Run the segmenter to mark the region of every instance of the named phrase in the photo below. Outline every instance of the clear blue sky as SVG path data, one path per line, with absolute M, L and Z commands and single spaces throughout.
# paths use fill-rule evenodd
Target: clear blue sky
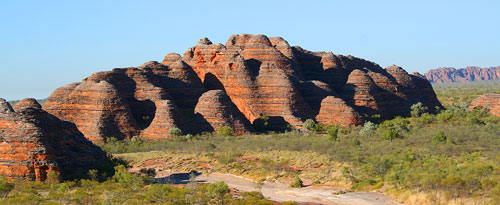
M 425 72 L 429 69 L 444 66 L 463 67 L 471 65 L 484 66 L 500 66 L 500 1 L 462 1 L 458 0 L 440 1 L 344 1 L 271 1 L 193 1 L 110 1 L 106 0 L 94 1 L 46 1 L 0 0 L 0 97 L 10 100 L 28 97 L 45 98 L 56 88 L 82 79 L 94 72 L 119 67 L 136 66 L 151 60 L 161 61 L 164 55 L 171 52 L 183 53 L 204 36 L 215 42 L 225 43 L 230 34 L 239 33 L 264 34 L 271 36 L 282 36 L 292 45 L 299 45 L 306 49 L 314 51 L 331 51 L 337 54 L 349 54 L 371 60 L 385 67 L 391 64 L 397 64 L 409 71 Z

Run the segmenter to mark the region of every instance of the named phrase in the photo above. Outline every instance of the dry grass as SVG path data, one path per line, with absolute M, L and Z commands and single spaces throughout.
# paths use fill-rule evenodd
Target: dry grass
M 224 153 L 220 154 L 216 154 L 209 152 L 205 152 L 201 154 L 192 154 L 180 152 L 162 151 L 139 152 L 135 153 L 115 154 L 114 156 L 127 161 L 134 167 L 154 167 L 160 170 L 169 170 L 181 172 L 195 170 L 203 172 L 217 172 L 234 174 L 249 178 L 254 180 L 259 181 L 269 178 L 287 180 L 299 173 L 301 178 L 310 183 L 313 181 L 320 180 L 321 184 L 334 185 L 346 185 L 341 175 L 342 164 L 337 162 L 331 161 L 328 156 L 312 152 L 277 150 L 266 152 L 248 152 L 233 154 Z M 230 155 L 230 159 L 221 160 L 221 157 L 226 157 Z

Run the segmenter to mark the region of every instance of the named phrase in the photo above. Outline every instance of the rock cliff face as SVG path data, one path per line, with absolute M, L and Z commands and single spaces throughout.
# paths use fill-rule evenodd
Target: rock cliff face
M 251 124 L 262 116 L 267 116 L 272 127 L 293 127 L 300 128 L 305 119 L 314 119 L 319 122 L 346 126 L 363 124 L 363 116 L 378 114 L 384 119 L 407 112 L 412 104 L 421 102 L 432 111 L 436 106 L 441 107 L 429 82 L 419 74 L 409 74 L 400 67 L 392 66 L 385 69 L 372 62 L 351 56 L 336 55 L 330 52 L 311 52 L 299 47 L 292 47 L 281 37 L 269 38 L 263 35 L 240 34 L 231 36 L 225 44 L 215 43 L 204 37 L 193 47 L 188 49 L 183 56 L 173 53 L 166 55 L 162 62 L 148 62 L 138 67 L 126 68 L 116 68 L 111 71 L 95 73 L 81 82 L 71 84 L 57 89 L 49 98 L 43 109 L 62 119 L 73 122 L 86 137 L 93 141 L 100 141 L 110 137 L 121 139 L 136 136 L 155 138 L 169 137 L 168 130 L 174 127 L 180 128 L 184 133 L 196 133 L 215 130 L 223 126 L 229 126 L 239 133 L 253 130 Z
M 54 171 L 59 172 L 64 176 L 86 173 L 90 169 L 94 169 L 97 164 L 106 162 L 106 154 L 101 149 L 85 138 L 73 123 L 61 120 L 41 109 L 39 104 L 33 99 L 25 99 L 15 105 L 15 110 L 4 100 L 0 98 L 0 174 L 4 175 L 10 178 L 24 178 L 40 180 L 45 180 L 49 171 Z
M 474 81 L 495 80 L 500 80 L 500 66 L 496 67 L 483 68 L 471 66 L 465 68 L 457 69 L 449 67 L 445 67 L 431 70 L 424 75 L 429 81 L 433 83 L 466 82 Z
M 500 94 L 485 94 L 473 100 L 469 108 L 469 109 L 473 109 L 478 107 L 481 106 L 484 108 L 488 109 L 491 114 L 493 115 L 500 116 Z

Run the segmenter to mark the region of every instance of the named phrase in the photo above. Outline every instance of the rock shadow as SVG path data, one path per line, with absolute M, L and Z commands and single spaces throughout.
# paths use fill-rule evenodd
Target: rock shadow
M 192 171 L 190 172 L 178 173 L 172 174 L 168 176 L 160 178 L 156 178 L 155 177 L 154 182 L 158 183 L 167 184 L 187 184 L 191 182 L 199 183 L 206 182 L 203 180 L 196 180 L 194 179 L 203 173 L 196 171 Z
M 203 85 L 207 90 L 224 90 L 225 92 L 225 89 L 223 85 L 220 81 L 215 75 L 211 73 L 207 73 L 204 78 Z
M 252 59 L 254 58 L 246 60 L 245 61 L 245 62 L 251 75 L 251 78 L 254 82 L 259 75 L 260 69 L 262 62 L 256 59 Z

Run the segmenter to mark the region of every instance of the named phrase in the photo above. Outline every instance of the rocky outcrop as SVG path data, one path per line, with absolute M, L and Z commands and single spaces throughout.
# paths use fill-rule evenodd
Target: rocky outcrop
M 473 109 L 478 108 L 480 107 L 485 108 L 493 115 L 500 116 L 500 94 L 485 94 L 477 98 L 472 101 L 470 106 L 469 109 Z
M 179 60 L 171 62 L 163 62 L 167 65 L 156 62 L 148 62 L 136 68 L 123 68 L 110 71 L 95 73 L 81 82 L 58 88 L 49 98 L 44 108 L 50 113 L 62 119 L 75 123 L 79 130 L 89 139 L 93 141 L 102 141 L 112 137 L 119 139 L 130 138 L 134 136 L 142 136 L 151 138 L 168 137 L 168 129 L 175 127 L 184 128 L 188 127 L 184 120 L 183 113 L 192 113 L 199 97 L 204 90 L 200 81 L 188 65 Z
M 29 107 L 34 108 L 41 109 L 42 107 L 38 102 L 36 99 L 32 98 L 25 98 L 15 104 L 13 107 L 16 110 L 20 110 L 20 109 Z
M 61 175 L 68 178 L 72 176 L 86 174 L 89 169 L 94 169 L 98 164 L 105 163 L 107 159 L 105 152 L 84 137 L 82 133 L 78 131 L 77 127 L 71 122 L 63 121 L 41 109 L 39 103 L 32 99 L 25 99 L 16 105 L 15 110 L 4 100 L 0 98 L 0 174 L 4 175 L 10 178 L 24 178 L 40 180 L 45 180 L 48 172 L 53 171 L 60 172 Z
M 462 82 L 478 81 L 491 80 L 500 80 L 500 66 L 496 67 L 487 67 L 483 68 L 479 67 L 471 66 L 465 68 L 457 69 L 450 67 L 444 67 L 431 70 L 425 73 L 425 77 L 432 83 L 441 83 Z
M 202 39 L 193 47 L 188 49 L 183 56 L 173 53 L 166 55 L 161 63 L 151 61 L 137 67 L 127 68 L 116 68 L 111 71 L 95 73 L 81 82 L 68 85 L 57 89 L 50 97 L 44 107 L 48 112 L 64 120 L 74 122 L 80 131 L 90 140 L 101 141 L 109 137 L 121 139 L 136 136 L 155 138 L 169 137 L 168 130 L 175 127 L 179 128 L 185 133 L 196 133 L 215 130 L 223 126 L 230 126 L 239 133 L 252 130 L 251 124 L 265 115 L 270 126 L 284 128 L 292 127 L 299 128 L 306 119 L 314 119 L 323 123 L 333 123 L 345 126 L 362 124 L 364 115 L 379 115 L 383 118 L 388 118 L 408 112 L 412 104 L 421 102 L 431 110 L 441 106 L 429 82 L 419 74 L 409 74 L 400 67 L 392 66 L 385 69 L 375 63 L 359 58 L 334 54 L 330 52 L 311 52 L 296 46 L 292 47 L 283 38 L 277 37 L 272 38 L 262 35 L 241 34 L 231 36 L 225 45 L 211 42 L 207 37 Z
M 253 128 L 248 120 L 238 109 L 232 102 L 230 98 L 226 95 L 225 91 L 219 90 L 210 90 L 205 93 L 201 96 L 197 105 L 195 111 L 196 116 L 200 118 L 199 120 L 205 120 L 209 123 L 198 123 L 201 125 L 205 124 L 211 127 L 206 127 L 202 130 L 217 130 L 222 127 L 231 127 L 235 133 L 243 133 L 249 131 L 253 131 Z
M 333 96 L 329 96 L 324 98 L 321 103 L 321 107 L 318 115 L 316 116 L 316 120 L 320 123 L 328 124 L 351 125 L 349 124 L 356 125 L 361 125 L 364 121 L 364 119 L 351 107 L 345 103 L 342 99 Z

